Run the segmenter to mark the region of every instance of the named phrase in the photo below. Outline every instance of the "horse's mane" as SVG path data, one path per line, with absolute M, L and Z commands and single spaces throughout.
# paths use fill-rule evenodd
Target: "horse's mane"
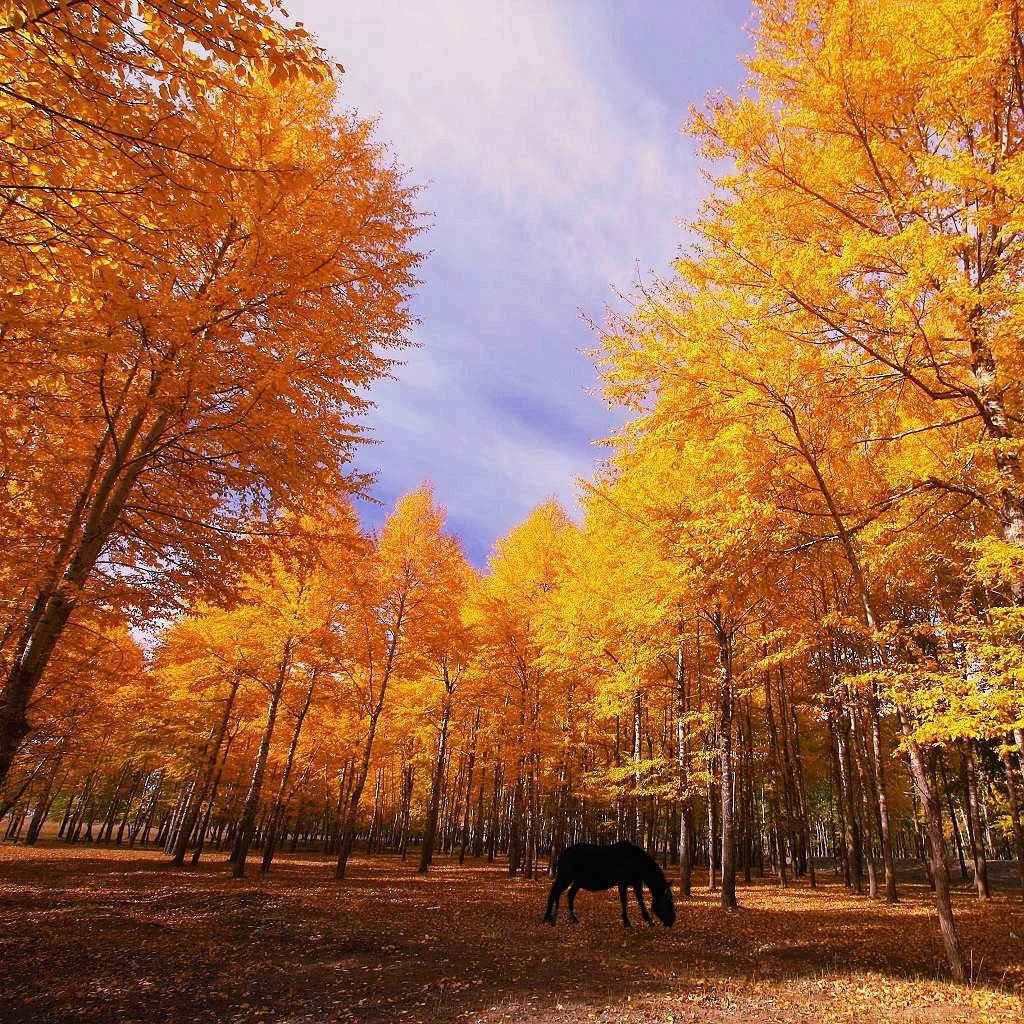
M 658 883 L 661 889 L 668 888 L 668 881 L 662 869 L 655 859 L 645 851 L 642 851 L 645 869 L 645 881 L 652 892 L 656 892 L 655 886 L 651 884 L 652 881 Z

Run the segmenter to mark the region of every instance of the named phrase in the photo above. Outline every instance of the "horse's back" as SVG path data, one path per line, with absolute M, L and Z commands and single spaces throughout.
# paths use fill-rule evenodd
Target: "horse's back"
M 647 855 L 642 849 L 629 842 L 622 841 L 614 844 L 602 844 L 580 843 L 567 847 L 559 857 L 557 864 L 557 876 L 569 875 L 585 889 L 604 889 L 620 884 L 629 884 L 638 879 Z

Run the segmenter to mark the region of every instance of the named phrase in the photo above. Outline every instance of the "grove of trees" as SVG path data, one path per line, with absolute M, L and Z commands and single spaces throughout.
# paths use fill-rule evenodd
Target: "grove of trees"
M 350 501 L 368 482 L 350 469 L 369 384 L 389 372 L 407 337 L 418 256 L 416 194 L 362 121 L 336 112 L 341 74 L 301 29 L 284 30 L 273 2 L 13 2 L 2 4 L 0 382 L 4 404 L 0 450 L 0 813 L 7 838 L 34 844 L 48 817 L 66 843 L 160 844 L 178 866 L 222 850 L 240 877 L 254 849 L 267 872 L 282 848 L 320 850 L 342 880 L 354 848 L 414 858 L 425 873 L 436 854 L 507 859 L 509 873 L 540 877 L 571 842 L 631 839 L 671 866 L 683 897 L 700 877 L 733 909 L 755 874 L 811 888 L 825 869 L 867 900 L 899 901 L 898 860 L 923 864 L 952 976 L 967 977 L 952 906 L 950 868 L 989 899 L 988 862 L 1015 859 L 1024 896 L 1024 387 L 1024 27 L 1012 0 L 759 0 L 745 87 L 690 117 L 714 183 L 671 277 L 647 286 L 599 332 L 595 356 L 607 400 L 630 414 L 582 495 L 579 521 L 547 501 L 496 544 L 485 572 L 469 565 L 428 482 L 400 499 L 379 532 L 362 527 Z

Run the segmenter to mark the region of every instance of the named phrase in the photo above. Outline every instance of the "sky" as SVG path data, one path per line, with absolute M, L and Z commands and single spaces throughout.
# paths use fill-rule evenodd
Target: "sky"
M 343 105 L 378 120 L 377 136 L 408 171 L 407 181 L 425 186 L 418 205 L 432 216 L 420 246 L 429 252 L 414 301 L 416 343 L 392 379 L 375 384 L 366 423 L 379 443 L 362 450 L 357 466 L 378 473 L 373 493 L 382 506 L 362 505 L 363 522 L 377 527 L 398 496 L 429 478 L 472 562 L 482 567 L 493 544 L 547 498 L 575 510 L 579 477 L 589 477 L 603 452 L 594 445 L 622 420 L 595 392 L 596 370 L 585 352 L 597 340 L 584 318 L 602 322 L 606 309 L 641 278 L 665 277 L 706 188 L 694 144 L 680 132 L 691 105 L 701 106 L 708 92 L 735 92 L 744 75 L 737 56 L 749 51 L 750 0 L 515 0 L 382 0 L 359 4 L 322 0 L 289 0 L 287 8 L 346 69 L 342 89 Z

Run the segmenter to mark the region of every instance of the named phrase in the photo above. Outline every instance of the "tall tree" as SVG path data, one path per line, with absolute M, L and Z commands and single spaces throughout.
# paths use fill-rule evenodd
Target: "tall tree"
M 351 569 L 351 594 L 340 622 L 344 633 L 340 668 L 360 723 L 361 739 L 353 768 L 352 781 L 344 803 L 336 877 L 344 878 L 355 840 L 363 790 L 365 786 L 378 728 L 393 678 L 405 670 L 407 661 L 414 670 L 417 655 L 435 638 L 440 623 L 434 611 L 441 588 L 451 581 L 452 566 L 463 560 L 456 541 L 444 532 L 445 510 L 434 503 L 432 488 L 426 484 L 399 499 L 374 546 Z
M 118 217 L 129 248 L 101 245 L 66 260 L 60 247 L 26 260 L 23 246 L 4 245 L 5 287 L 0 306 L 5 421 L 2 450 L 5 479 L 20 482 L 3 495 L 0 523 L 5 551 L 5 619 L 0 636 L 3 672 L 0 711 L 0 779 L 29 728 L 26 706 L 83 595 L 114 593 L 121 604 L 174 604 L 189 584 L 207 584 L 262 506 L 295 504 L 312 493 L 345 493 L 362 485 L 345 467 L 362 433 L 354 418 L 368 404 L 363 387 L 389 370 L 388 349 L 403 345 L 410 317 L 404 306 L 418 258 L 408 247 L 417 229 L 410 191 L 370 137 L 371 125 L 333 112 L 337 83 L 252 75 L 243 89 L 221 90 L 210 102 L 178 111 L 223 152 L 227 169 L 183 157 L 174 180 L 154 179 L 161 205 Z

